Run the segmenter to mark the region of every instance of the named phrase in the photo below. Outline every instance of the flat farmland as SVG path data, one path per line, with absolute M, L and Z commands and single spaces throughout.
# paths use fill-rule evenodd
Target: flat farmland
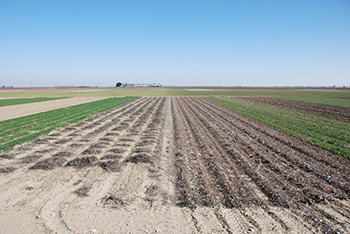
M 301 233 L 350 233 L 350 163 L 343 151 L 336 152 L 253 118 L 254 116 L 235 108 L 238 104 L 227 97 L 178 97 L 141 97 L 82 120 L 54 130 L 4 153 L 0 157 L 0 224 L 4 233 Z M 341 119 L 330 118 L 329 124 L 339 121 L 347 126 L 347 115 L 338 115 Z M 346 150 L 346 132 L 343 137 L 333 139 L 345 142 L 340 148 Z M 224 99 L 227 106 L 219 106 Z M 257 100 L 243 100 L 253 104 Z
M 19 102 L 18 101 L 19 105 L 8 105 L 0 106 L 0 121 L 16 118 L 43 112 L 60 108 L 63 108 L 84 103 L 100 100 L 105 98 L 101 97 L 73 97 L 69 98 L 54 100 L 53 98 L 44 100 L 39 102 L 22 104 L 24 102 Z M 9 103 L 11 100 L 1 100 L 1 101 Z M 12 103 L 18 99 L 11 99 Z M 26 99 L 21 99 L 24 100 Z

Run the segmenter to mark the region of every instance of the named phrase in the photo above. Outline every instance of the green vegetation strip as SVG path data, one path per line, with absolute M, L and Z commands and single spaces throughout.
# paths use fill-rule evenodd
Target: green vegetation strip
M 243 100 L 226 97 L 206 97 L 205 99 L 213 103 L 235 111 L 288 133 L 324 148 L 345 158 L 350 158 L 350 124 L 343 122 L 317 116 L 298 112 L 271 106 L 258 104 Z
M 0 153 L 7 152 L 15 146 L 34 139 L 42 135 L 48 134 L 50 132 L 55 129 L 66 126 L 70 124 L 75 123 L 103 112 L 115 107 L 137 99 L 139 97 L 125 97 L 123 98 L 110 98 L 98 101 L 92 102 L 54 110 L 22 117 L 3 121 L 0 121 Z
M 50 98 L 44 97 L 38 97 L 36 98 L 22 98 L 10 99 L 6 99 L 0 100 L 0 107 L 3 106 L 15 105 L 22 104 L 31 103 L 47 101 L 61 99 L 67 98 L 65 97 Z

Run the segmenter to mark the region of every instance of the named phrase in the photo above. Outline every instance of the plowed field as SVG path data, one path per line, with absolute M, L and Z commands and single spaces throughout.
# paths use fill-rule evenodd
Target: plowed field
M 350 163 L 321 149 L 254 122 L 241 115 L 198 98 L 188 97 L 154 97 L 138 99 L 81 122 L 69 126 L 16 148 L 0 158 L 0 226 L 5 233 L 216 233 L 350 233 L 350 227 Z
M 329 118 L 345 122 L 350 122 L 350 107 L 343 107 L 331 105 L 322 104 L 291 100 L 274 98 L 268 97 L 238 97 L 238 98 L 256 103 L 261 104 L 274 106 L 288 109 L 293 110 L 304 113 L 316 115 L 323 117 Z

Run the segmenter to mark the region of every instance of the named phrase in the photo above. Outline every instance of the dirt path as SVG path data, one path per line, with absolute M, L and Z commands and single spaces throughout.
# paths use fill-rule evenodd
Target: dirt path
M 60 130 L 18 147 L 5 155 L 0 155 L 0 225 L 3 233 L 323 233 L 350 232 L 349 175 L 349 162 L 337 162 L 334 156 L 260 125 L 251 122 L 242 116 L 197 98 L 154 98 L 141 98 Z
M 63 99 L 32 103 L 0 107 L 0 121 L 29 115 L 38 113 L 52 110 L 62 108 L 94 101 L 105 99 L 105 97 L 75 97 L 71 98 Z

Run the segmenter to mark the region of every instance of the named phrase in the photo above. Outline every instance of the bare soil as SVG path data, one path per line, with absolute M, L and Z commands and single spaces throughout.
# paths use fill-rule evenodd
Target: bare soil
M 350 96 L 335 96 L 333 97 L 329 97 L 327 98 L 331 98 L 344 99 L 350 99 Z
M 235 97 L 237 98 L 249 101 L 260 104 L 269 105 L 288 109 L 293 110 L 304 113 L 316 115 L 323 117 L 329 118 L 345 122 L 350 122 L 350 107 L 343 107 L 331 105 L 322 104 L 314 103 L 299 101 L 282 99 L 267 97 Z
M 0 158 L 0 213 L 0 225 L 3 233 L 217 233 L 350 233 L 349 175 L 350 171 L 349 162 L 336 157 L 328 152 L 249 120 L 243 116 L 212 104 L 199 98 L 165 98 L 142 98 L 65 128 L 18 147 Z

